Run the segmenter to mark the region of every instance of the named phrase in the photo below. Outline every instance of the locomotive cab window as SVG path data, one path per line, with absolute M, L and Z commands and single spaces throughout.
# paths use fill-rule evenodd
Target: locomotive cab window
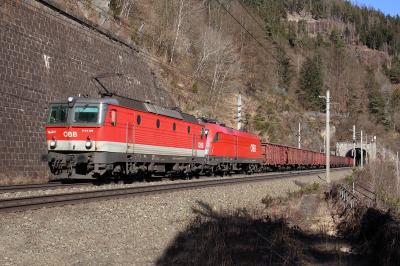
M 88 106 L 88 104 L 84 105 L 86 106 L 76 106 L 75 109 L 74 118 L 73 122 L 76 123 L 96 123 L 98 118 L 99 108 L 96 106 Z
M 213 142 L 218 142 L 219 140 L 219 132 L 217 133 L 216 134 L 214 138 Z
M 205 130 L 205 134 L 206 140 L 208 135 L 209 129 L 206 128 Z
M 202 127 L 201 129 L 201 139 L 203 139 L 204 133 L 204 131 Z
M 66 106 L 60 106 L 56 107 L 51 107 L 51 108 L 49 116 L 48 123 L 52 124 L 59 123 L 63 123 L 67 122 L 67 117 L 69 108 Z
M 115 126 L 117 123 L 117 110 L 113 110 L 115 109 L 111 110 L 110 114 L 111 120 L 111 125 Z

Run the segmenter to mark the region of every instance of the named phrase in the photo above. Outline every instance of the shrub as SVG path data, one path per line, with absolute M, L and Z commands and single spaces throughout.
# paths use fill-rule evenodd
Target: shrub
M 118 0 L 111 0 L 110 3 L 110 9 L 112 10 L 114 17 L 118 17 L 120 14 L 122 10 L 122 8 L 118 2 Z
M 351 186 L 353 184 L 354 180 L 354 178 L 355 178 L 353 174 L 346 176 L 345 181 L 349 185 Z
M 273 201 L 274 201 L 272 197 L 269 195 L 268 195 L 264 197 L 261 202 L 266 205 L 264 206 L 267 208 L 274 206 L 273 205 Z
M 199 81 L 195 81 L 195 83 L 193 85 L 193 91 L 194 93 L 198 93 Z
M 304 187 L 300 190 L 295 192 L 289 192 L 289 198 L 293 198 L 300 197 L 304 195 L 316 194 L 319 188 L 320 188 L 320 184 L 318 182 L 314 182 L 313 185 Z

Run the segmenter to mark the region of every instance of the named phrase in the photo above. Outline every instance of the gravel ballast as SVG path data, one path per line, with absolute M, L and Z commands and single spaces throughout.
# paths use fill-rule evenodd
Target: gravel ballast
M 246 184 L 222 186 L 211 188 L 176 192 L 151 196 L 134 197 L 30 211 L 0 215 L 0 265 L 154 265 L 178 233 L 185 230 L 190 221 L 200 212 L 208 213 L 210 208 L 214 211 L 226 211 L 240 209 L 264 209 L 261 199 L 267 195 L 274 197 L 285 197 L 289 191 L 296 191 L 300 189 L 293 181 L 299 181 L 310 184 L 314 182 L 325 183 L 325 174 L 311 174 L 305 177 L 295 177 L 287 179 L 257 182 Z M 349 168 L 345 170 L 331 173 L 331 181 L 340 180 L 352 172 Z

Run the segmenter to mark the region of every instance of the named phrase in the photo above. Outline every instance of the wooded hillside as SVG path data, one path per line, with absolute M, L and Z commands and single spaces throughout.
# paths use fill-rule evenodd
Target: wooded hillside
M 244 97 L 243 107 L 249 130 L 259 134 L 265 140 L 290 145 L 296 145 L 298 126 L 300 121 L 302 129 L 302 147 L 319 150 L 323 142 L 325 115 L 312 112 L 324 112 L 325 101 L 318 97 L 330 89 L 332 98 L 332 147 L 338 141 L 351 141 L 351 134 L 348 130 L 354 124 L 368 134 L 377 136 L 387 145 L 396 145 L 400 123 L 399 101 L 400 97 L 400 16 L 393 17 L 371 7 L 353 5 L 350 1 L 336 0 L 153 0 L 111 0 L 109 13 L 112 17 L 108 23 L 110 29 L 140 45 L 142 57 L 149 65 L 160 86 L 168 90 L 175 103 L 185 110 L 199 116 L 209 116 L 236 128 L 237 95 L 240 91 Z M 98 10 L 92 1 L 69 0 L 83 2 L 86 16 L 99 20 Z

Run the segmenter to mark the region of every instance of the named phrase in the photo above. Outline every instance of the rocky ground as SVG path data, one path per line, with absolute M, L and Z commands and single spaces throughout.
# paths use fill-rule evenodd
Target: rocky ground
M 305 177 L 295 177 L 283 180 L 257 182 L 248 184 L 234 185 L 157 195 L 113 200 L 15 213 L 0 215 L 0 265 L 154 265 L 163 254 L 178 233 L 185 230 L 191 220 L 199 213 L 206 215 L 212 210 L 221 212 L 239 209 L 260 209 L 265 210 L 265 205 L 261 203 L 261 199 L 267 195 L 274 197 L 285 197 L 289 191 L 300 190 L 299 181 L 305 184 L 311 184 L 317 182 L 325 184 L 325 174 L 319 174 Z M 342 179 L 352 171 L 348 169 L 343 171 L 330 173 L 332 181 Z M 306 225 L 308 219 L 307 215 L 304 220 Z

